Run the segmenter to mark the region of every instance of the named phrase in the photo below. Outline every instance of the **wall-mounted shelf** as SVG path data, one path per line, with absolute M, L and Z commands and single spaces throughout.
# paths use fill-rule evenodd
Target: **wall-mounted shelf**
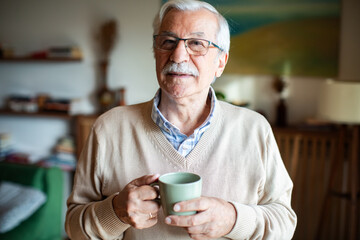
M 58 58 L 60 57 L 52 58 L 41 58 L 23 57 L 12 57 L 10 58 L 0 58 L 0 62 L 78 62 L 82 61 L 82 58 Z
M 11 116 L 30 117 L 39 117 L 54 118 L 67 119 L 67 120 L 72 118 L 72 116 L 66 113 L 60 112 L 44 112 L 46 111 L 40 112 L 17 112 L 9 110 L 4 109 L 0 109 L 0 116 Z

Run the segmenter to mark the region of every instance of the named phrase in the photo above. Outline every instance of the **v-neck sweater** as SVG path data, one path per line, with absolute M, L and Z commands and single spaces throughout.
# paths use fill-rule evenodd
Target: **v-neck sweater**
M 291 239 L 296 225 L 296 215 L 291 207 L 292 182 L 284 166 L 270 126 L 263 116 L 251 110 L 234 106 L 225 102 L 217 101 L 212 122 L 192 151 L 185 157 L 178 153 L 151 118 L 152 101 L 130 106 L 117 107 L 100 116 L 95 123 L 77 165 L 73 189 L 67 203 L 66 231 L 71 239 L 97 239 L 152 240 L 191 239 L 183 228 L 169 226 L 164 223 L 164 217 L 161 208 L 158 217 L 158 222 L 155 226 L 145 229 L 136 229 L 120 221 L 113 209 L 112 200 L 129 182 L 144 175 L 157 173 L 162 174 L 183 171 L 199 174 L 203 181 L 203 196 L 221 198 L 233 204 L 237 212 L 237 217 L 235 225 L 229 234 L 219 239 Z

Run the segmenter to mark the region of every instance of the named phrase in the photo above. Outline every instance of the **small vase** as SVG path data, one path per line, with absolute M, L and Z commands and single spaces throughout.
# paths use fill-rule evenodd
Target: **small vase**
M 287 108 L 285 100 L 286 99 L 280 98 L 278 104 L 277 103 L 276 114 L 276 126 L 283 127 L 287 125 Z

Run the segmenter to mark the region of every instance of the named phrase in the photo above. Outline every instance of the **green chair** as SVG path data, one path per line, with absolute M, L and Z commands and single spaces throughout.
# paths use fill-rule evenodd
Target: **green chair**
M 19 225 L 13 229 L 0 235 L 0 240 L 15 240 L 19 239 L 34 240 L 58 240 L 62 239 L 62 226 L 63 182 L 63 173 L 61 169 L 57 168 L 44 168 L 32 165 L 27 165 L 6 163 L 2 162 L 0 165 L 0 181 L 8 181 L 35 188 L 45 193 L 47 197 L 47 201 L 33 214 Z

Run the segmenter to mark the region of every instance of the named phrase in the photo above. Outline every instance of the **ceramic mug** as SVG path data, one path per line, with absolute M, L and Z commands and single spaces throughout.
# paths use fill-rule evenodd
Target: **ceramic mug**
M 175 203 L 200 197 L 202 189 L 202 180 L 200 176 L 196 174 L 187 172 L 174 172 L 165 174 L 159 177 L 158 181 L 150 185 L 153 186 L 158 186 L 160 194 L 159 199 L 161 203 L 165 216 L 172 215 L 192 215 L 196 213 L 196 211 L 182 212 L 174 212 L 173 209 Z

